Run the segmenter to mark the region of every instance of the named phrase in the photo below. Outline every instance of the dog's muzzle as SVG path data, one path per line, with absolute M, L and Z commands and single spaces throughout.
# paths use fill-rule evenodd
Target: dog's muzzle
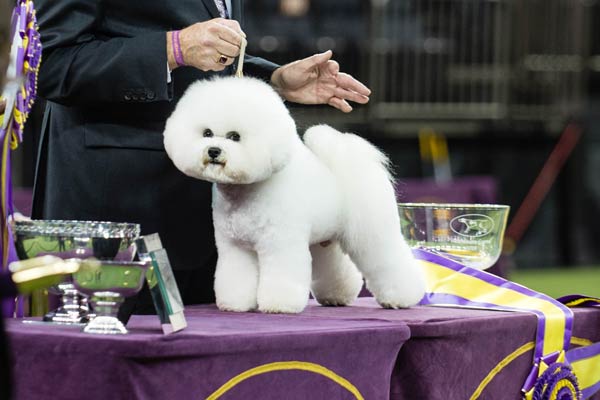
M 208 150 L 208 156 L 210 157 L 211 161 L 214 160 L 215 160 L 219 157 L 221 153 L 221 149 L 217 147 L 210 147 Z
M 203 162 L 205 165 L 208 164 L 219 165 L 224 166 L 226 162 L 223 158 L 223 151 L 218 147 L 211 147 L 206 151 L 206 155 L 204 157 Z

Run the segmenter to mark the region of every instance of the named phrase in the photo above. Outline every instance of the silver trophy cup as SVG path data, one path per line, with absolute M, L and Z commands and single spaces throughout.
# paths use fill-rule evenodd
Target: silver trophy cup
M 140 236 L 140 228 L 139 224 L 110 222 L 57 220 L 28 220 L 15 222 L 13 226 L 17 254 L 21 260 L 47 255 L 56 256 L 63 259 L 85 259 L 93 257 L 99 260 L 110 261 L 132 261 L 136 253 L 135 240 Z M 60 296 L 60 307 L 44 315 L 43 321 L 65 324 L 80 324 L 89 322 L 88 304 L 87 298 L 76 289 L 71 281 L 67 280 L 50 289 L 51 292 Z
M 79 262 L 79 269 L 73 273 L 73 284 L 77 290 L 89 296 L 90 302 L 96 315 L 82 330 L 87 333 L 108 334 L 127 334 L 127 329 L 117 318 L 118 311 L 125 298 L 137 294 L 143 286 L 149 262 L 110 261 L 90 259 L 84 261 L 78 260 L 67 260 L 66 262 Z

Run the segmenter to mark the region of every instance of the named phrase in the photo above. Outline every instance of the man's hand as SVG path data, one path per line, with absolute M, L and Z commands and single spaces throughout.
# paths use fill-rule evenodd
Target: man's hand
M 185 64 L 199 69 L 205 71 L 220 71 L 233 63 L 235 58 L 239 55 L 242 39 L 245 35 L 237 21 L 228 19 L 217 18 L 209 21 L 194 24 L 180 31 L 179 38 L 180 47 Z M 178 67 L 174 54 L 172 39 L 173 32 L 167 32 L 167 51 L 169 67 L 172 70 Z
M 339 64 L 331 59 L 333 52 L 329 51 L 287 64 L 274 71 L 271 78 L 271 83 L 286 100 L 303 104 L 328 104 L 346 113 L 353 110 L 348 101 L 364 104 L 369 101 L 370 89 L 348 74 L 339 72 Z

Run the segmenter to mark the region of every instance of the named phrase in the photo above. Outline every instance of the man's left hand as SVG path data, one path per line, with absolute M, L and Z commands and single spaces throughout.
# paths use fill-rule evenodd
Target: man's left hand
M 327 104 L 347 113 L 353 110 L 348 101 L 365 104 L 369 101 L 370 90 L 363 84 L 348 74 L 339 72 L 339 66 L 337 62 L 331 59 L 333 53 L 329 49 L 327 52 L 319 54 L 284 65 L 273 72 L 271 79 L 271 83 L 286 100 L 303 104 Z

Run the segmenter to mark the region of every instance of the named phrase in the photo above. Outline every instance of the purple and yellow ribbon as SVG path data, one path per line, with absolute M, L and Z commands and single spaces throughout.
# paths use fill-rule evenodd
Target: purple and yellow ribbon
M 2 146 L 2 159 L 0 165 L 1 172 L 0 227 L 2 238 L 0 242 L 2 257 L 0 270 L 5 270 L 10 262 L 17 259 L 9 223 L 9 219 L 13 213 L 10 150 L 16 149 L 23 138 L 24 126 L 35 101 L 37 86 L 37 79 L 41 57 L 42 48 L 33 1 L 29 0 L 19 0 L 14 8 L 11 20 L 11 37 L 12 41 L 11 54 L 15 67 L 10 77 L 20 83 L 15 93 L 9 93 L 6 100 L 8 100 L 4 114 L 0 116 L 0 142 Z M 22 308 L 16 313 L 22 316 Z M 12 310 L 3 310 L 10 314 Z
M 537 317 L 538 322 L 534 352 L 533 367 L 522 389 L 523 397 L 527 399 L 578 399 L 582 395 L 587 397 L 600 389 L 600 343 L 567 351 L 570 345 L 573 323 L 573 314 L 568 306 L 579 305 L 600 305 L 600 300 L 589 297 L 573 296 L 557 300 L 523 286 L 488 273 L 465 266 L 454 261 L 422 249 L 416 249 L 412 252 L 421 263 L 426 276 L 426 293 L 420 305 L 440 305 L 534 313 Z

